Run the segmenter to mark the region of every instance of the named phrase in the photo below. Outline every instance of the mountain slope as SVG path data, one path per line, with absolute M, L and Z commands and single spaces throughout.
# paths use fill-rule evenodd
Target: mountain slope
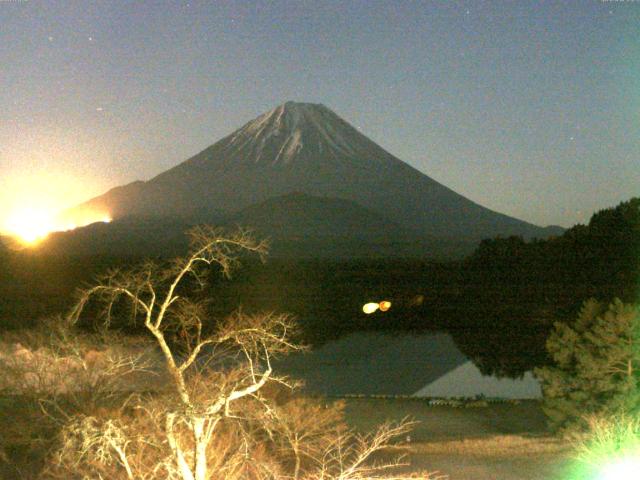
M 375 212 L 381 213 L 391 220 L 422 235 L 449 237 L 481 238 L 500 235 L 546 236 L 544 229 L 487 209 L 450 190 L 387 152 L 323 105 L 288 102 L 249 122 L 240 129 L 186 161 L 146 182 L 136 182 L 110 191 L 74 209 L 76 213 L 84 209 L 106 211 L 114 218 L 130 215 L 184 217 L 193 218 L 232 214 L 271 197 L 297 192 L 320 197 L 331 197 L 351 200 Z
M 133 257 L 174 256 L 183 255 L 189 246 L 189 241 L 186 233 L 194 224 L 180 219 L 129 216 L 124 218 L 117 219 L 109 223 L 95 223 L 69 231 L 53 233 L 42 242 L 30 250 L 48 254 L 78 257 L 96 255 Z M 216 219 L 212 219 L 206 223 L 217 224 L 221 223 Z
M 401 226 L 363 207 L 352 201 L 333 198 L 315 197 L 301 193 L 294 193 L 271 198 L 261 203 L 246 208 L 226 220 L 226 224 L 244 226 L 254 229 L 258 234 L 285 238 L 295 237 L 299 238 L 310 237 L 318 238 L 327 237 L 341 237 L 364 241 L 383 240 L 390 238 L 416 238 Z
M 228 227 L 241 226 L 251 228 L 258 237 L 271 239 L 270 255 L 278 257 L 309 258 L 342 258 L 419 257 L 443 252 L 433 250 L 432 246 L 407 229 L 377 213 L 365 208 L 350 200 L 312 196 L 301 193 L 293 193 L 277 197 L 270 198 L 263 202 L 246 208 L 226 219 L 224 223 Z M 459 250 L 450 249 L 452 254 L 458 253 Z
M 271 198 L 226 217 L 199 218 L 199 222 L 192 218 L 148 217 L 130 215 L 107 224 L 100 222 L 73 230 L 53 234 L 35 248 L 41 253 L 71 256 L 99 255 L 152 257 L 157 256 L 163 257 L 184 254 L 189 244 L 185 232 L 197 223 L 207 223 L 233 230 L 238 227 L 254 230 L 256 237 L 269 239 L 271 244 L 269 251 L 270 257 L 351 259 L 376 258 L 461 258 L 474 250 L 477 243 L 460 239 L 449 239 L 445 241 L 436 237 L 421 236 L 397 223 L 350 200 L 311 196 L 300 192 Z

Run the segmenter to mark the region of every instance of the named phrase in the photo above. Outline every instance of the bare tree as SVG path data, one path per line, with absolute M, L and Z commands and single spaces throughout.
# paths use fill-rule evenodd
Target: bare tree
M 206 480 L 217 478 L 227 480 L 254 479 L 363 480 L 401 464 L 396 459 L 380 465 L 367 463 L 371 456 L 387 448 L 392 438 L 407 431 L 408 423 L 385 427 L 370 436 L 357 436 L 339 424 L 334 410 L 324 412 L 305 403 L 289 402 L 298 412 L 277 403 L 268 393 L 267 385 L 293 387 L 288 379 L 273 374 L 272 358 L 302 348 L 291 340 L 295 325 L 289 316 L 275 313 L 247 314 L 239 311 L 218 322 L 209 320 L 205 304 L 189 297 L 194 287 L 204 287 L 208 269 L 215 266 L 227 277 L 243 253 L 266 255 L 267 245 L 241 230 L 231 236 L 209 227 L 199 227 L 191 231 L 191 253 L 163 268 L 151 261 L 127 271 L 111 270 L 95 286 L 82 290 L 69 317 L 72 323 L 78 322 L 90 303 L 97 301 L 101 307 L 103 327 L 108 327 L 124 303 L 131 307 L 131 320 L 142 322 L 164 365 L 168 388 L 149 393 L 128 394 L 109 418 L 89 412 L 69 417 L 60 435 L 60 445 L 47 472 L 51 478 L 100 478 Z M 136 371 L 136 363 L 122 362 L 124 372 Z M 110 370 L 112 377 L 119 371 Z
M 159 347 L 177 399 L 175 406 L 167 411 L 164 420 L 164 432 L 180 477 L 185 480 L 206 480 L 210 474 L 207 462 L 207 448 L 222 418 L 234 416 L 233 403 L 247 396 L 254 395 L 271 380 L 283 381 L 272 376 L 271 355 L 297 349 L 288 339 L 293 325 L 288 316 L 271 314 L 250 316 L 238 314 L 233 316 L 208 335 L 203 335 L 205 316 L 203 306 L 183 295 L 180 288 L 188 276 L 202 286 L 206 272 L 201 268 L 216 265 L 228 276 L 240 255 L 245 250 L 260 255 L 266 254 L 266 243 L 255 241 L 245 230 L 229 236 L 208 227 L 199 227 L 191 231 L 192 249 L 188 257 L 176 260 L 170 268 L 162 269 L 149 262 L 132 271 L 112 271 L 97 285 L 83 291 L 71 316 L 76 321 L 92 297 L 103 301 L 106 325 L 110 323 L 114 305 L 122 298 L 131 302 L 135 316 L 141 315 L 145 327 L 151 334 Z M 214 392 L 207 391 L 207 395 L 199 395 L 190 382 L 190 369 L 197 370 L 197 362 L 209 362 L 222 359 L 228 362 L 232 371 L 225 374 L 225 382 L 218 384 Z M 170 338 L 174 341 L 180 337 L 185 354 L 180 358 L 170 344 Z M 193 440 L 185 445 L 177 430 L 186 428 Z

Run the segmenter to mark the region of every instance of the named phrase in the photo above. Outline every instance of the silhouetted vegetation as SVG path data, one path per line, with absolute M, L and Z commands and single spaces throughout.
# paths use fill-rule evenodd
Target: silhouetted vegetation
M 553 365 L 536 369 L 536 374 L 541 381 L 544 397 L 544 410 L 548 417 L 551 427 L 557 430 L 581 430 L 587 427 L 589 415 L 605 418 L 615 418 L 621 415 L 636 417 L 640 406 L 639 374 L 640 362 L 640 311 L 636 306 L 623 303 L 617 299 L 609 305 L 592 299 L 584 303 L 576 320 L 570 324 L 557 323 L 547 341 L 547 348 L 553 360 Z
M 127 268 L 109 270 L 92 285 L 81 290 L 68 317 L 55 319 L 36 337 L 37 330 L 25 331 L 28 348 L 17 342 L 0 342 L 0 365 L 4 374 L 0 379 L 0 400 L 7 412 L 16 412 L 16 403 L 39 404 L 40 410 L 24 409 L 16 420 L 22 428 L 5 430 L 0 438 L 0 472 L 23 478 L 100 478 L 206 480 L 214 477 L 227 480 L 291 478 L 297 480 L 362 480 L 376 478 L 432 478 L 425 471 L 418 477 L 394 472 L 404 464 L 399 457 L 376 462 L 372 459 L 410 431 L 411 422 L 386 423 L 370 433 L 360 434 L 344 426 L 341 405 L 330 406 L 293 395 L 294 382 L 273 372 L 272 359 L 303 348 L 295 342 L 295 323 L 289 315 L 271 312 L 249 315 L 240 310 L 206 329 L 209 319 L 201 298 L 189 295 L 199 288 L 205 298 L 216 298 L 206 286 L 206 271 L 227 277 L 245 253 L 264 255 L 268 246 L 242 230 L 230 234 L 205 226 L 190 230 L 191 246 L 189 254 L 165 264 L 149 261 Z M 121 314 L 115 310 L 124 302 L 131 306 L 126 319 L 141 326 L 143 332 L 136 345 L 128 345 L 110 329 Z M 102 316 L 89 319 L 99 327 L 94 337 L 80 331 L 75 326 L 93 303 Z
M 546 362 L 545 341 L 555 321 L 573 321 L 585 299 L 594 298 L 607 303 L 618 297 L 625 302 L 634 302 L 637 298 L 640 276 L 640 198 L 634 198 L 615 207 L 600 211 L 593 215 L 588 225 L 578 225 L 568 230 L 561 236 L 545 240 L 535 240 L 527 242 L 517 237 L 484 240 L 464 265 L 464 281 L 469 295 L 462 302 L 473 310 L 472 326 L 479 330 L 474 334 L 466 333 L 461 339 L 462 349 L 473 358 L 483 371 L 504 374 L 515 374 L 523 364 L 522 356 L 530 357 L 530 366 L 540 365 Z
M 615 296 L 626 302 L 636 301 L 640 276 L 640 199 L 636 198 L 595 214 L 588 225 L 577 225 L 560 236 L 544 240 L 526 241 L 518 237 L 485 239 L 466 260 L 438 261 L 415 258 L 363 258 L 350 260 L 270 258 L 266 264 L 250 262 L 229 282 L 210 281 L 217 290 L 216 302 L 209 305 L 212 314 L 221 318 L 240 305 L 248 312 L 264 310 L 285 311 L 294 314 L 301 324 L 307 341 L 319 343 L 351 331 L 367 329 L 394 331 L 450 331 L 459 346 L 484 372 L 515 376 L 549 361 L 544 345 L 555 321 L 570 321 L 576 316 L 583 301 L 590 297 L 609 303 Z M 138 263 L 139 257 L 52 255 L 23 251 L 10 253 L 2 260 L 0 292 L 3 301 L 0 307 L 0 317 L 4 328 L 32 325 L 42 316 L 63 311 L 70 306 L 74 290 L 108 267 L 119 267 Z M 388 312 L 365 315 L 361 309 L 364 302 L 391 300 L 392 306 Z
M 589 415 L 612 419 L 621 415 L 636 416 L 640 407 L 640 394 L 638 390 L 640 358 L 640 311 L 635 305 L 621 303 L 617 298 L 610 306 L 592 299 L 584 303 L 576 321 L 571 325 L 557 323 L 547 342 L 547 348 L 553 359 L 553 365 L 537 369 L 536 373 L 542 384 L 544 396 L 544 409 L 553 428 L 565 430 L 585 429 Z

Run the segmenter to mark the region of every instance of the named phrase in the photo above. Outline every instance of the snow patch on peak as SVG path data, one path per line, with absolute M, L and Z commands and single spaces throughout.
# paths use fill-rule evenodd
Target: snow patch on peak
M 335 114 L 321 104 L 302 103 L 289 101 L 277 107 L 266 114 L 264 120 L 271 122 L 271 127 L 277 131 L 284 131 L 292 134 L 296 131 L 308 129 L 311 126 L 319 126 L 329 120 L 331 115 L 337 118 Z
M 273 164 L 289 164 L 306 148 L 312 148 L 317 152 L 337 158 L 341 156 L 353 156 L 357 153 L 353 145 L 358 143 L 358 138 L 354 138 L 355 129 L 324 105 L 289 101 L 258 117 L 237 131 L 230 139 L 230 147 L 239 149 L 250 147 L 254 152 L 256 162 L 266 160 Z
M 282 162 L 286 164 L 290 162 L 295 156 L 299 151 L 301 151 L 304 145 L 301 132 L 299 130 L 295 130 L 292 134 L 288 136 L 286 140 L 283 144 L 280 150 L 274 159 L 272 164 L 276 164 Z

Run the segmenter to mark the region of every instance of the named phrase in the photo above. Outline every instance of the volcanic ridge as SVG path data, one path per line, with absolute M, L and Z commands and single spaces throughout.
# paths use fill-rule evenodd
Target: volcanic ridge
M 282 214 L 283 203 L 296 203 L 291 218 L 302 234 L 319 235 L 329 239 L 333 231 L 348 236 L 352 231 L 359 242 L 367 243 L 356 232 L 371 232 L 377 243 L 382 235 L 392 243 L 396 234 L 401 242 L 439 239 L 443 242 L 464 240 L 473 243 L 483 238 L 514 235 L 543 238 L 561 232 L 553 227 L 543 228 L 485 208 L 446 187 L 387 152 L 328 108 L 319 104 L 287 102 L 257 117 L 226 137 L 192 157 L 146 182 L 139 181 L 113 189 L 67 212 L 71 216 L 88 210 L 108 212 L 115 222 L 123 218 L 172 219 L 169 223 L 175 225 L 176 219 L 190 224 L 203 222 L 230 223 L 251 219 L 269 234 L 278 236 L 281 232 L 290 231 Z M 377 218 L 380 224 L 375 229 L 366 224 Z M 323 215 L 322 201 L 333 214 Z M 278 214 L 278 222 L 268 222 L 268 216 Z M 349 214 L 336 215 L 341 207 Z M 313 228 L 304 227 L 305 217 Z M 335 222 L 349 223 L 338 226 Z

